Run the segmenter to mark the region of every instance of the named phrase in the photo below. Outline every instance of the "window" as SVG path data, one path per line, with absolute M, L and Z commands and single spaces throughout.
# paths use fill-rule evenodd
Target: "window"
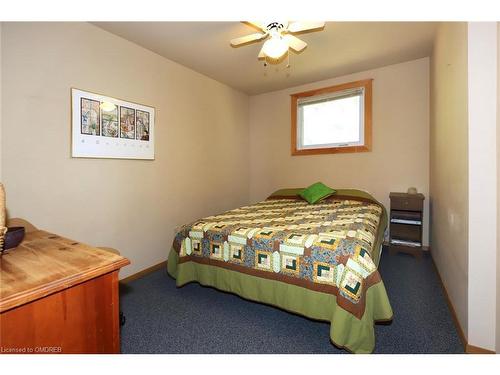
M 371 112 L 372 80 L 370 79 L 291 95 L 292 141 L 292 155 L 303 155 L 346 152 L 363 152 L 371 150 Z

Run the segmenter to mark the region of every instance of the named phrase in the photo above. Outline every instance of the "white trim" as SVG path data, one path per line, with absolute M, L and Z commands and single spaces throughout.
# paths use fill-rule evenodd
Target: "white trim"
M 364 114 L 365 110 L 365 87 L 357 87 L 320 95 L 300 98 L 297 101 L 296 116 L 297 120 L 296 135 L 297 142 L 296 146 L 297 150 L 302 150 L 328 148 L 338 148 L 358 146 L 363 146 L 365 143 L 365 118 Z M 356 142 L 349 142 L 327 143 L 321 144 L 303 145 L 303 113 L 302 109 L 305 105 L 318 103 L 333 100 L 340 99 L 351 96 L 356 96 L 359 94 L 360 98 L 359 115 L 359 140 Z
M 468 242 L 468 336 L 468 344 L 495 351 L 496 299 L 496 230 L 497 215 L 496 120 L 497 90 L 497 25 L 493 22 L 474 22 L 468 24 L 468 187 L 469 231 Z

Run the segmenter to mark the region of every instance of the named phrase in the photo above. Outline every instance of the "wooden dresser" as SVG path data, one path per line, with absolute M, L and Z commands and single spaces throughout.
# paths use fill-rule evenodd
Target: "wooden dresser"
M 43 231 L 37 230 L 26 234 L 24 241 L 16 248 L 8 250 L 0 257 L 0 353 L 120 353 L 118 273 L 120 268 L 130 263 L 127 258 Z

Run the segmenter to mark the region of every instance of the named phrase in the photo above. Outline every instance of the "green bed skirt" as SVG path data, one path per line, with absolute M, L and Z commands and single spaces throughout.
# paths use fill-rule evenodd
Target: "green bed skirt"
M 191 261 L 178 264 L 179 256 L 173 248 L 168 257 L 168 273 L 177 280 L 175 284 L 179 287 L 194 281 L 206 286 L 211 286 L 223 291 L 234 293 L 244 298 L 278 307 L 310 318 L 330 322 L 330 337 L 333 343 L 338 347 L 344 348 L 354 353 L 372 353 L 375 346 L 374 321 L 387 321 L 392 319 L 392 310 L 382 281 L 372 286 L 367 290 L 365 310 L 361 320 L 337 305 L 335 295 L 314 291 L 298 286 L 274 280 L 266 279 L 211 265 L 196 263 Z M 331 344 L 325 342 L 325 346 Z

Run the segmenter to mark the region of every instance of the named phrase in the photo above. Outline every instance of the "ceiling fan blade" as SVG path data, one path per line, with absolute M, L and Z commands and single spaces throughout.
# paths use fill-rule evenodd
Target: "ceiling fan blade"
M 288 34 L 283 36 L 290 48 L 297 52 L 300 52 L 307 47 L 307 43 L 296 37 L 292 35 Z
M 255 33 L 249 35 L 233 39 L 229 43 L 234 47 L 252 42 L 260 40 L 266 36 L 268 35 L 265 33 Z
M 265 22 L 255 21 L 244 21 L 242 22 L 252 27 L 265 32 L 266 30 L 267 32 L 267 25 Z
M 264 47 L 262 47 L 258 55 L 258 59 L 262 59 L 266 57 L 264 51 Z
M 325 26 L 325 22 L 303 21 L 298 21 L 291 23 L 288 27 L 288 31 L 294 33 L 311 30 L 323 28 Z

